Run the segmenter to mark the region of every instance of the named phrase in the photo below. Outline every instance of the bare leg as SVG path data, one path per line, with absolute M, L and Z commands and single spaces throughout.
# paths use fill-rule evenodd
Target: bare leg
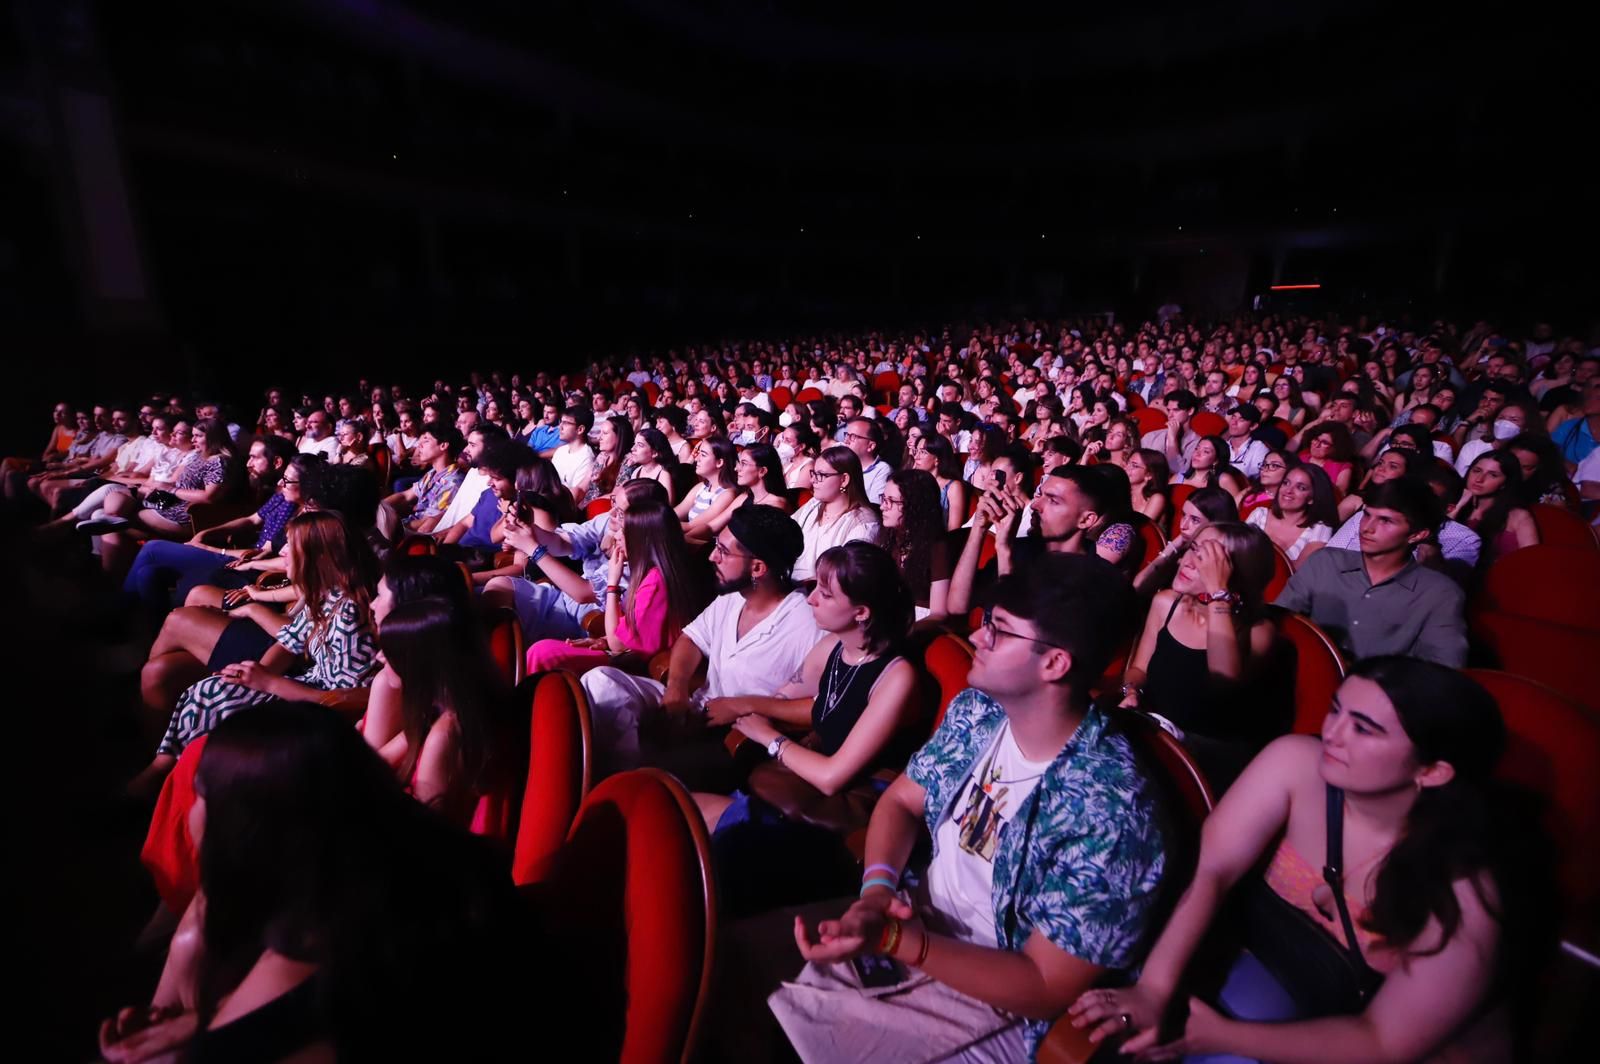
M 202 585 L 192 588 L 185 600 L 185 607 L 207 608 L 220 610 L 225 591 L 221 588 L 210 585 Z
M 208 675 L 206 663 L 181 650 L 176 650 L 152 657 L 141 670 L 141 696 L 150 713 L 145 721 L 158 740 L 165 730 L 178 699 L 187 689 Z
M 167 615 L 151 651 L 151 658 L 176 651 L 186 652 L 193 658 L 201 662 L 207 661 L 229 622 L 228 616 L 220 611 L 186 606 L 172 611 Z
M 183 914 L 173 935 L 168 949 L 167 958 L 152 1003 L 157 1007 L 179 1005 L 188 1011 L 197 1008 L 198 977 L 200 962 L 204 952 L 202 933 L 202 925 L 204 910 L 204 895 L 198 891 Z
M 696 792 L 693 797 L 707 826 L 708 831 L 714 832 L 720 819 L 733 803 L 733 799 L 728 796 L 718 795 Z

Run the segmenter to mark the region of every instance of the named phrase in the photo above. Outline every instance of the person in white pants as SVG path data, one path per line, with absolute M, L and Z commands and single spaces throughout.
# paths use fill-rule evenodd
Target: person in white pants
M 735 510 L 726 527 L 718 534 L 711 557 L 718 581 L 718 597 L 684 629 L 673 646 L 666 685 L 610 667 L 591 670 L 581 679 L 591 707 L 596 755 L 603 773 L 622 771 L 648 761 L 664 734 L 685 736 L 705 727 L 729 726 L 743 711 L 744 698 L 771 696 L 796 673 L 821 635 L 803 593 L 791 587 L 790 572 L 803 547 L 800 531 L 791 519 L 773 507 L 747 506 Z M 707 667 L 705 683 L 691 692 L 691 685 L 703 662 Z M 641 723 L 649 736 L 641 741 Z

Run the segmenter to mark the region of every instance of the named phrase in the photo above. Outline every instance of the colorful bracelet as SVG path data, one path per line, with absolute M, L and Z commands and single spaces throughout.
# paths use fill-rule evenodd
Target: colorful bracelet
M 606 588 L 606 595 L 621 595 L 622 589 L 620 585 L 608 585 Z
M 924 965 L 928 955 L 931 943 L 931 934 L 925 925 L 922 929 L 922 942 L 917 956 L 915 960 L 909 962 L 909 967 L 920 968 Z
M 860 896 L 864 897 L 866 892 L 873 887 L 878 886 L 884 886 L 892 892 L 896 891 L 898 886 L 897 882 L 886 877 L 879 876 L 867 878 L 862 884 Z
M 879 863 L 867 866 L 863 872 L 864 877 L 870 877 L 874 872 L 881 871 L 885 873 L 897 882 L 901 878 L 901 874 L 900 870 L 886 864 Z
M 899 920 L 891 916 L 887 916 L 884 930 L 879 942 L 877 953 L 892 957 L 899 944 L 902 933 L 902 928 Z

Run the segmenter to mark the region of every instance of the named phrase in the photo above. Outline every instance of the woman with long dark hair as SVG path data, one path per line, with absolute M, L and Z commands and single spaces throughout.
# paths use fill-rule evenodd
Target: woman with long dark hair
M 939 487 L 933 476 L 921 469 L 896 470 L 890 477 L 880 501 L 882 520 L 879 543 L 895 561 L 916 605 L 916 621 L 935 623 L 948 615 L 947 596 L 953 560 L 949 555 L 944 517 L 939 508 Z
M 597 638 L 540 639 L 527 650 L 528 672 L 562 669 L 580 674 L 598 666 L 610 664 L 621 654 L 642 662 L 670 646 L 686 623 L 696 617 L 709 598 L 708 579 L 704 564 L 689 553 L 678 516 L 661 501 L 647 498 L 630 503 L 625 512 L 613 510 L 605 611 L 605 635 Z M 624 565 L 629 578 L 623 591 Z
M 122 1010 L 100 1028 L 101 1051 L 109 1061 L 145 1060 L 176 1052 L 193 1061 L 388 1059 L 450 1056 L 465 1044 L 506 1045 L 530 1000 L 561 1010 L 526 957 L 538 953 L 523 903 L 506 877 L 501 859 L 406 795 L 388 767 L 334 711 L 313 705 L 275 702 L 229 717 L 211 736 L 200 760 L 188 825 L 198 848 L 200 889 L 172 940 L 159 985 L 148 1008 Z M 413 999 L 418 986 L 428 986 L 429 1009 L 397 1015 L 396 1004 Z
M 738 497 L 736 463 L 739 450 L 724 436 L 714 436 L 697 442 L 694 451 L 694 472 L 698 485 L 682 496 L 675 509 L 684 526 L 685 534 L 690 540 L 704 542 L 715 537 L 709 523 L 730 509 Z
M 1322 468 L 1306 462 L 1286 472 L 1270 507 L 1254 509 L 1246 518 L 1246 523 L 1264 531 L 1296 567 L 1327 543 L 1340 522 L 1332 483 Z
M 807 582 L 815 579 L 817 558 L 828 549 L 855 540 L 876 541 L 880 523 L 878 513 L 866 495 L 859 458 L 850 448 L 836 445 L 825 449 L 812 464 L 813 498 L 795 513 L 793 519 L 802 531 L 804 547 L 791 572 L 795 581 Z
M 1535 959 L 1548 904 L 1529 889 L 1541 881 L 1544 862 L 1531 853 L 1537 824 L 1492 777 L 1505 743 L 1506 728 L 1493 698 L 1460 671 L 1410 658 L 1380 657 L 1356 663 L 1336 694 L 1318 738 L 1293 736 L 1276 740 L 1254 760 L 1205 821 L 1197 871 L 1132 987 L 1086 992 L 1070 1010 L 1075 1026 L 1092 1028 L 1092 1040 L 1131 1032 L 1124 1053 L 1155 1048 L 1168 1004 L 1182 986 L 1184 968 L 1230 892 L 1244 882 L 1248 951 L 1234 965 L 1219 997 L 1232 1020 L 1192 997 L 1182 1037 L 1160 1055 L 1227 1053 L 1251 1059 L 1308 1062 L 1435 1059 L 1514 1060 L 1508 999 L 1533 981 L 1520 962 Z M 1309 954 L 1327 956 L 1348 978 L 1314 979 L 1330 968 Z
M 878 768 L 903 765 L 917 712 L 915 669 L 899 654 L 912 620 L 912 601 L 894 560 L 881 548 L 862 541 L 827 549 L 818 561 L 816 586 L 808 598 L 817 627 L 825 634 L 805 658 L 799 675 L 770 697 L 739 698 L 734 729 L 771 754 L 772 760 L 753 771 L 745 788 L 729 796 L 697 794 L 696 799 L 710 829 L 730 911 L 745 912 L 826 896 L 841 869 L 856 870 L 842 844 L 847 835 L 866 826 L 881 788 L 871 777 Z M 774 722 L 794 723 L 808 721 L 811 730 L 804 740 L 790 741 Z
M 1132 505 L 1135 510 L 1159 526 L 1164 524 L 1170 504 L 1171 486 L 1170 462 L 1164 452 L 1156 449 L 1137 447 L 1132 449 L 1123 467 L 1129 478 Z
M 391 693 L 398 696 L 400 732 L 377 748 L 416 799 L 437 808 L 453 822 L 465 825 L 488 782 L 490 754 L 498 710 L 506 695 L 501 675 L 490 654 L 487 639 L 474 610 L 460 608 L 445 597 L 428 596 L 389 609 L 379 628 L 379 644 L 384 656 L 384 671 L 394 679 Z
M 938 497 L 945 528 L 948 532 L 961 527 L 967 518 L 967 496 L 968 486 L 961 476 L 962 465 L 949 440 L 936 432 L 928 431 L 919 441 L 918 449 L 911 453 L 912 468 L 929 473 L 938 485 Z
M 1465 492 L 1450 516 L 1477 532 L 1483 544 L 1479 565 L 1484 567 L 1497 558 L 1522 547 L 1537 545 L 1540 541 L 1538 528 L 1522 500 L 1522 471 L 1516 456 L 1509 451 L 1496 449 L 1482 453 L 1469 467 L 1465 480 Z
M 154 760 L 130 785 L 130 791 L 140 794 L 158 784 L 175 762 L 183 747 L 236 711 L 277 698 L 317 700 L 326 692 L 365 686 L 379 667 L 370 617 L 370 571 L 355 561 L 357 554 L 343 519 L 332 510 L 302 513 L 291 520 L 283 552 L 297 600 L 288 621 L 268 642 L 259 660 L 238 657 L 180 694 Z M 286 674 L 300 658 L 309 659 L 309 666 L 293 678 Z M 147 700 L 150 696 L 150 671 L 159 661 L 154 656 L 146 668 Z M 223 640 L 213 640 L 211 655 L 222 649 Z
M 792 508 L 785 483 L 783 467 L 778 451 L 771 445 L 764 443 L 754 443 L 738 452 L 734 465 L 736 486 L 735 497 L 730 506 L 704 523 L 708 538 L 714 538 L 727 524 L 735 510 L 746 505 L 767 505 L 788 513 Z

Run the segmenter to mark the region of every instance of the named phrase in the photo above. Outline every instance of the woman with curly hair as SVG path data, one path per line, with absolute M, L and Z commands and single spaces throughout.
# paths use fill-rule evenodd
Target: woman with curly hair
M 897 470 L 890 477 L 880 501 L 882 520 L 879 543 L 895 560 L 916 604 L 916 621 L 938 622 L 948 615 L 947 597 L 952 561 L 948 551 L 944 518 L 940 508 L 939 487 L 933 475 L 920 469 Z

